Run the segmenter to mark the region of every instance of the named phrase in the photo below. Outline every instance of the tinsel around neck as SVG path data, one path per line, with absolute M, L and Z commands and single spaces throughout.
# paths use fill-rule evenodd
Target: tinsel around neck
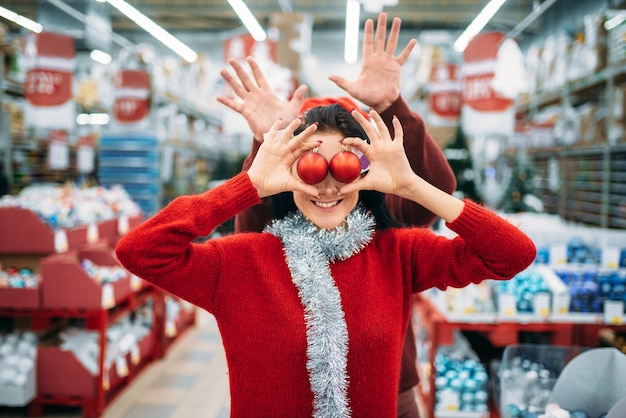
M 304 216 L 302 212 L 298 211 L 282 219 L 274 221 L 265 230 L 280 238 L 284 243 L 288 241 L 311 241 L 324 255 L 329 262 L 346 259 L 357 253 L 371 241 L 375 228 L 375 221 L 372 214 L 360 204 L 347 216 L 345 223 L 333 229 L 326 229 L 318 227 Z
M 267 227 L 266 231 L 275 235 L 283 242 L 287 264 L 303 307 L 307 338 L 307 367 L 311 389 L 314 395 L 313 416 L 317 418 L 328 418 L 351 417 L 351 411 L 347 391 L 348 385 L 347 364 L 349 336 L 342 306 L 341 295 L 331 274 L 330 263 L 339 260 L 344 260 L 359 252 L 371 241 L 375 228 L 374 217 L 364 208 L 358 205 L 348 216 L 344 225 L 331 230 L 318 228 L 300 212 L 277 221 Z

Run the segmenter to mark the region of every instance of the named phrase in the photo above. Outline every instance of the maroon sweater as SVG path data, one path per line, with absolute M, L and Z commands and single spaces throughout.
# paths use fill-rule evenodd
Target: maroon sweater
M 440 189 L 450 194 L 456 190 L 456 178 L 442 151 L 426 130 L 422 118 L 416 113 L 412 111 L 400 96 L 381 116 L 393 135 L 394 131 L 392 121 L 395 114 L 403 125 L 405 151 L 415 173 Z M 406 225 L 425 226 L 430 226 L 435 219 L 433 214 L 421 206 L 413 202 L 402 199 L 397 196 L 389 194 L 386 198 L 386 203 L 393 218 Z M 265 226 L 271 219 L 271 205 L 269 198 L 262 200 L 261 204 L 252 207 L 237 214 L 235 218 L 235 232 L 261 232 Z M 415 339 L 412 327 L 409 323 L 403 352 L 400 387 L 401 393 L 417 385 L 418 381 L 418 376 L 416 368 L 416 350 Z M 257 141 L 253 141 L 251 152 L 244 162 L 242 170 L 247 170 L 252 163 L 260 145 Z
M 259 197 L 245 172 L 201 195 L 178 197 L 162 210 L 123 237 L 116 246 L 117 259 L 132 273 L 212 313 L 218 323 L 228 363 L 232 417 L 311 417 L 313 396 L 307 368 L 307 334 L 302 303 L 286 262 L 283 243 L 278 237 L 269 233 L 241 233 L 197 243 L 193 242 L 196 237 L 207 236 L 219 225 L 240 211 L 259 203 Z M 517 228 L 487 209 L 468 201 L 462 214 L 447 226 L 460 235 L 454 239 L 438 236 L 423 228 L 393 228 L 375 232 L 370 243 L 349 258 L 331 263 L 329 268 L 339 293 L 349 344 L 347 355 L 347 398 L 354 417 L 395 417 L 403 339 L 410 314 L 412 294 L 430 288 L 458 287 L 488 279 L 505 280 L 527 267 L 535 258 L 535 247 L 531 240 Z

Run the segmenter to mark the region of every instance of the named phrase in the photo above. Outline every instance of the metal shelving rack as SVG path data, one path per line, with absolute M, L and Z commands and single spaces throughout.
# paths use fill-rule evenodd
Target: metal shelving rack
M 570 146 L 559 145 L 549 148 L 526 149 L 537 169 L 539 175 L 542 198 L 546 212 L 559 215 L 568 220 L 605 228 L 626 228 L 626 222 L 622 220 L 626 214 L 626 189 L 623 185 L 626 179 L 624 172 L 626 165 L 626 145 L 625 138 L 611 142 L 605 137 L 602 143 L 580 141 Z M 609 63 L 607 67 L 596 73 L 578 80 L 568 82 L 559 92 L 547 92 L 536 97 L 529 103 L 518 108 L 518 114 L 532 115 L 542 108 L 555 104 L 570 105 L 574 102 L 581 103 L 590 98 L 594 99 L 608 109 L 612 109 L 613 89 L 626 83 L 626 62 Z M 604 121 L 605 132 L 609 132 L 612 121 L 612 115 L 609 111 Z M 559 179 L 559 187 L 555 188 L 549 179 L 557 174 Z

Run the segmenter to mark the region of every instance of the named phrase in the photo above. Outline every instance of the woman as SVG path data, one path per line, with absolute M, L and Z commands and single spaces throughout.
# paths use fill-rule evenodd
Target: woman
M 279 133 L 279 121 L 273 125 L 248 171 L 201 195 L 179 197 L 153 217 L 126 235 L 117 245 L 117 257 L 129 271 L 215 315 L 228 361 L 232 417 L 395 417 L 403 338 L 409 317 L 411 294 L 430 288 L 460 287 L 487 279 L 507 280 L 528 266 L 535 258 L 535 247 L 529 238 L 508 222 L 472 202 L 458 200 L 421 179 L 412 171 L 403 149 L 403 131 L 399 120 L 393 119 L 394 139 L 377 112 L 369 112 L 375 126 L 356 110 L 349 113 L 337 104 L 309 110 L 302 121 L 296 119 Z M 275 220 L 263 233 L 241 233 L 196 244 L 192 242 L 197 236 L 207 236 L 216 226 L 267 196 L 291 194 L 295 211 Z M 296 161 L 313 148 L 329 161 L 346 147 L 360 150 L 370 161 L 369 172 L 351 183 L 341 183 L 328 174 L 320 183 L 312 185 L 300 181 Z M 418 203 L 445 220 L 460 237 L 453 239 L 437 236 L 425 229 L 391 227 L 382 194 L 391 193 Z
M 229 60 L 233 74 L 225 69 L 220 72 L 234 97 L 217 96 L 217 101 L 241 115 L 249 125 L 254 137 L 250 152 L 243 164 L 243 170 L 247 170 L 255 157 L 264 133 L 268 132 L 272 122 L 282 117 L 284 125 L 312 107 L 338 102 L 349 111 L 358 107 L 353 98 L 379 113 L 388 128 L 393 129 L 392 122 L 394 114 L 401 120 L 405 133 L 403 142 L 406 155 L 412 168 L 420 177 L 438 188 L 451 194 L 456 190 L 456 177 L 440 147 L 429 134 L 420 115 L 411 109 L 401 95 L 401 77 L 404 66 L 418 41 L 414 37 L 399 49 L 401 18 L 393 18 L 388 35 L 387 28 L 388 15 L 384 12 L 380 12 L 376 25 L 373 19 L 367 19 L 363 27 L 361 67 L 355 80 L 348 80 L 338 75 L 331 75 L 327 78 L 343 91 L 345 95 L 340 97 L 303 97 L 308 86 L 302 85 L 295 89 L 289 101 L 282 100 L 264 74 L 255 59 L 251 57 L 246 58 L 249 71 L 236 59 Z M 411 319 L 407 325 L 401 366 L 397 418 L 421 418 L 416 399 L 418 380 L 417 351 Z M 384 200 L 393 219 L 405 225 L 429 227 L 436 221 L 435 215 L 419 205 L 388 193 Z M 234 220 L 235 232 L 261 232 L 272 218 L 271 198 L 266 198 L 260 203 L 238 213 Z

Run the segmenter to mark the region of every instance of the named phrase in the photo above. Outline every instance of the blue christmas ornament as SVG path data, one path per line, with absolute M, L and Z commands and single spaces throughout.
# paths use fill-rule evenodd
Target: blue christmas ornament
M 579 409 L 574 410 L 570 411 L 570 418 L 590 418 L 587 412 L 583 410 Z

